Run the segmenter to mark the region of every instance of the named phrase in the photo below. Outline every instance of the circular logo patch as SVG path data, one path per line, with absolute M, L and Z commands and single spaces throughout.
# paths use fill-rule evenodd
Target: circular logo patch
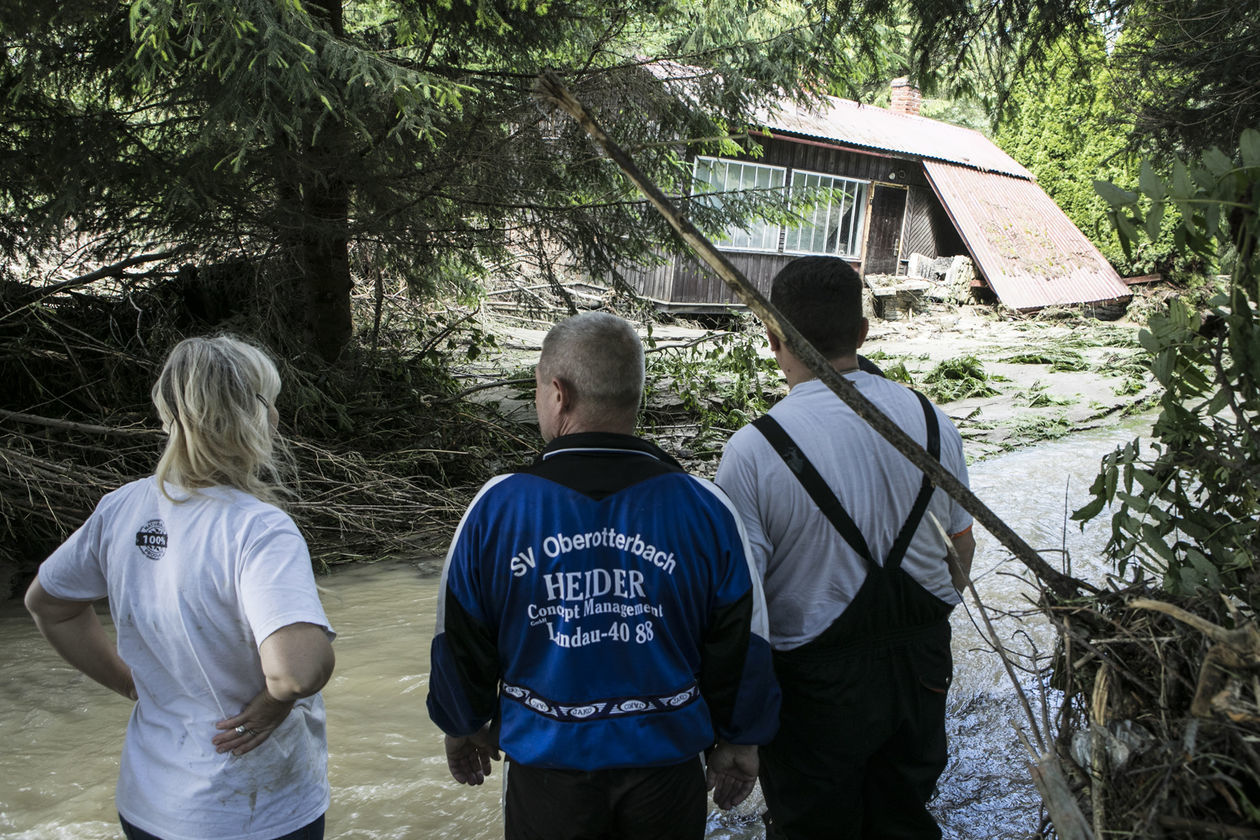
M 168 536 L 165 530 L 163 521 L 159 519 L 147 521 L 136 534 L 136 544 L 140 551 L 150 560 L 157 561 L 161 559 L 167 547 Z

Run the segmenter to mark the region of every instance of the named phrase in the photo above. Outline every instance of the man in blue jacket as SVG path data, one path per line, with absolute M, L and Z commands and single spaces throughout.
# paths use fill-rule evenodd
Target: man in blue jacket
M 536 406 L 546 448 L 533 466 L 487 481 L 458 526 L 443 572 L 428 698 L 429 716 L 445 731 L 448 765 L 457 782 L 480 785 L 500 747 L 506 753 L 505 832 L 508 839 L 595 837 L 698 840 L 704 833 L 707 785 L 719 807 L 731 808 L 750 793 L 758 771 L 756 745 L 768 742 L 777 728 L 779 696 L 771 665 L 764 600 L 738 515 L 714 484 L 687 474 L 661 449 L 633 435 L 644 385 L 642 342 L 627 321 L 604 313 L 584 313 L 556 325 L 545 338 L 536 372 Z M 699 755 L 709 751 L 707 777 Z

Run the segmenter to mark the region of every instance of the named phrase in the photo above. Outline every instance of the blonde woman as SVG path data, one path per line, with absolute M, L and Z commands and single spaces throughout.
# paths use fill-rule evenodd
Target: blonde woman
M 92 679 L 135 702 L 125 736 L 115 802 L 128 840 L 319 840 L 329 799 L 324 708 L 319 693 L 333 670 L 332 631 L 318 598 L 307 547 L 291 519 L 277 507 L 276 397 L 281 385 L 275 366 L 263 351 L 236 338 L 224 337 L 186 339 L 172 350 L 151 393 L 169 440 L 153 475 L 106 494 L 87 521 L 42 564 L 25 600 L 41 632 L 63 658 Z M 118 644 L 111 643 L 91 604 L 108 596 Z

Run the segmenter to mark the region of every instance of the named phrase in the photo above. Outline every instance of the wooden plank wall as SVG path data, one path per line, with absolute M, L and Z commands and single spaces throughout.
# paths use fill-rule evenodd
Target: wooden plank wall
M 759 162 L 867 181 L 893 183 L 909 186 L 927 186 L 926 177 L 917 161 L 872 153 L 865 153 L 834 148 L 822 141 L 794 141 L 775 137 L 764 142 L 765 155 Z
M 964 255 L 968 252 L 961 238 L 936 195 L 929 187 L 912 187 L 909 193 L 903 255 L 907 260 L 911 254 L 918 253 L 931 257 Z
M 764 154 L 757 158 L 743 158 L 761 163 L 851 178 L 869 182 L 875 181 L 911 187 L 911 195 L 926 190 L 931 204 L 915 205 L 927 217 L 922 221 L 911 220 L 918 229 L 926 230 L 940 246 L 935 214 L 939 214 L 950 233 L 957 237 L 930 189 L 922 165 L 917 161 L 839 149 L 821 141 L 796 141 L 775 137 L 762 139 Z M 675 258 L 672 265 L 647 268 L 629 268 L 624 271 L 641 294 L 664 304 L 669 308 L 686 310 L 688 305 L 730 305 L 739 303 L 717 276 L 693 257 Z M 772 278 L 794 255 L 732 251 L 725 254 L 761 292 L 768 294 Z M 852 261 L 855 270 L 860 270 L 860 261 Z
M 625 280 L 632 287 L 642 296 L 657 301 L 668 302 L 672 293 L 673 281 L 677 259 L 663 264 L 646 266 L 635 264 L 619 266 Z

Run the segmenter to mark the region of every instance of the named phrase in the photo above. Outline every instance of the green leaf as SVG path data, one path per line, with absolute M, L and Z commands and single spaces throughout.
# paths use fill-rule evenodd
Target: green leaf
M 1260 167 L 1260 132 L 1253 128 L 1248 128 L 1242 132 L 1240 139 L 1240 151 L 1243 164 L 1248 167 Z
M 1192 568 L 1184 566 L 1175 571 L 1175 577 L 1166 578 L 1167 585 L 1172 594 L 1181 595 L 1188 595 L 1198 591 L 1201 580 Z
M 1093 500 L 1075 511 L 1070 515 L 1073 521 L 1087 522 L 1095 517 L 1102 511 L 1105 506 L 1106 502 L 1104 498 L 1100 496 L 1096 496 Z
M 1162 201 L 1153 205 L 1150 209 L 1146 218 L 1145 230 L 1149 239 L 1154 242 L 1159 238 L 1166 207 Z
M 1117 212 L 1114 217 L 1115 226 L 1121 242 L 1121 245 L 1127 259 L 1132 259 L 1132 244 L 1139 239 L 1138 229 L 1130 218 Z
M 1204 154 L 1202 161 L 1204 165 L 1218 180 L 1230 172 L 1235 168 L 1233 161 L 1218 148 L 1213 148 Z
M 1148 499 L 1125 492 L 1117 492 L 1115 497 L 1128 507 L 1141 514 L 1147 514 L 1151 508 L 1151 504 Z
M 1200 524 L 1193 519 L 1183 519 L 1179 524 L 1180 529 L 1188 536 L 1201 543 L 1205 543 L 1216 529 L 1207 525 Z
M 1166 543 L 1163 535 L 1153 524 L 1147 523 L 1142 526 L 1143 546 L 1170 565 L 1175 562 L 1175 556 L 1173 550 Z
M 1197 550 L 1190 548 L 1185 552 L 1190 564 L 1198 574 L 1205 578 L 1208 586 L 1214 590 L 1220 587 L 1219 570 L 1209 561 L 1207 557 Z
M 1172 376 L 1174 356 L 1168 352 L 1160 352 L 1151 362 L 1152 373 L 1158 382 L 1166 386 L 1171 382 Z
M 1150 472 L 1144 469 L 1135 469 L 1133 474 L 1136 481 L 1143 489 L 1149 493 L 1153 493 L 1161 487 L 1163 482 Z
M 1171 186 L 1171 195 L 1176 199 L 1188 199 L 1194 196 L 1196 191 L 1190 178 L 1186 164 L 1178 159 L 1174 164 Z
M 1138 199 L 1138 194 L 1123 189 L 1108 181 L 1094 180 L 1093 185 L 1097 194 L 1115 208 L 1134 204 Z
M 1154 202 L 1159 202 L 1163 200 L 1166 194 L 1165 186 L 1162 180 L 1157 176 L 1148 160 L 1143 160 L 1140 167 L 1139 182 L 1141 191 Z
M 1203 409 L 1203 413 L 1213 416 L 1221 412 L 1221 410 L 1230 404 L 1230 389 L 1226 388 L 1222 388 L 1212 395 L 1212 398 Z

